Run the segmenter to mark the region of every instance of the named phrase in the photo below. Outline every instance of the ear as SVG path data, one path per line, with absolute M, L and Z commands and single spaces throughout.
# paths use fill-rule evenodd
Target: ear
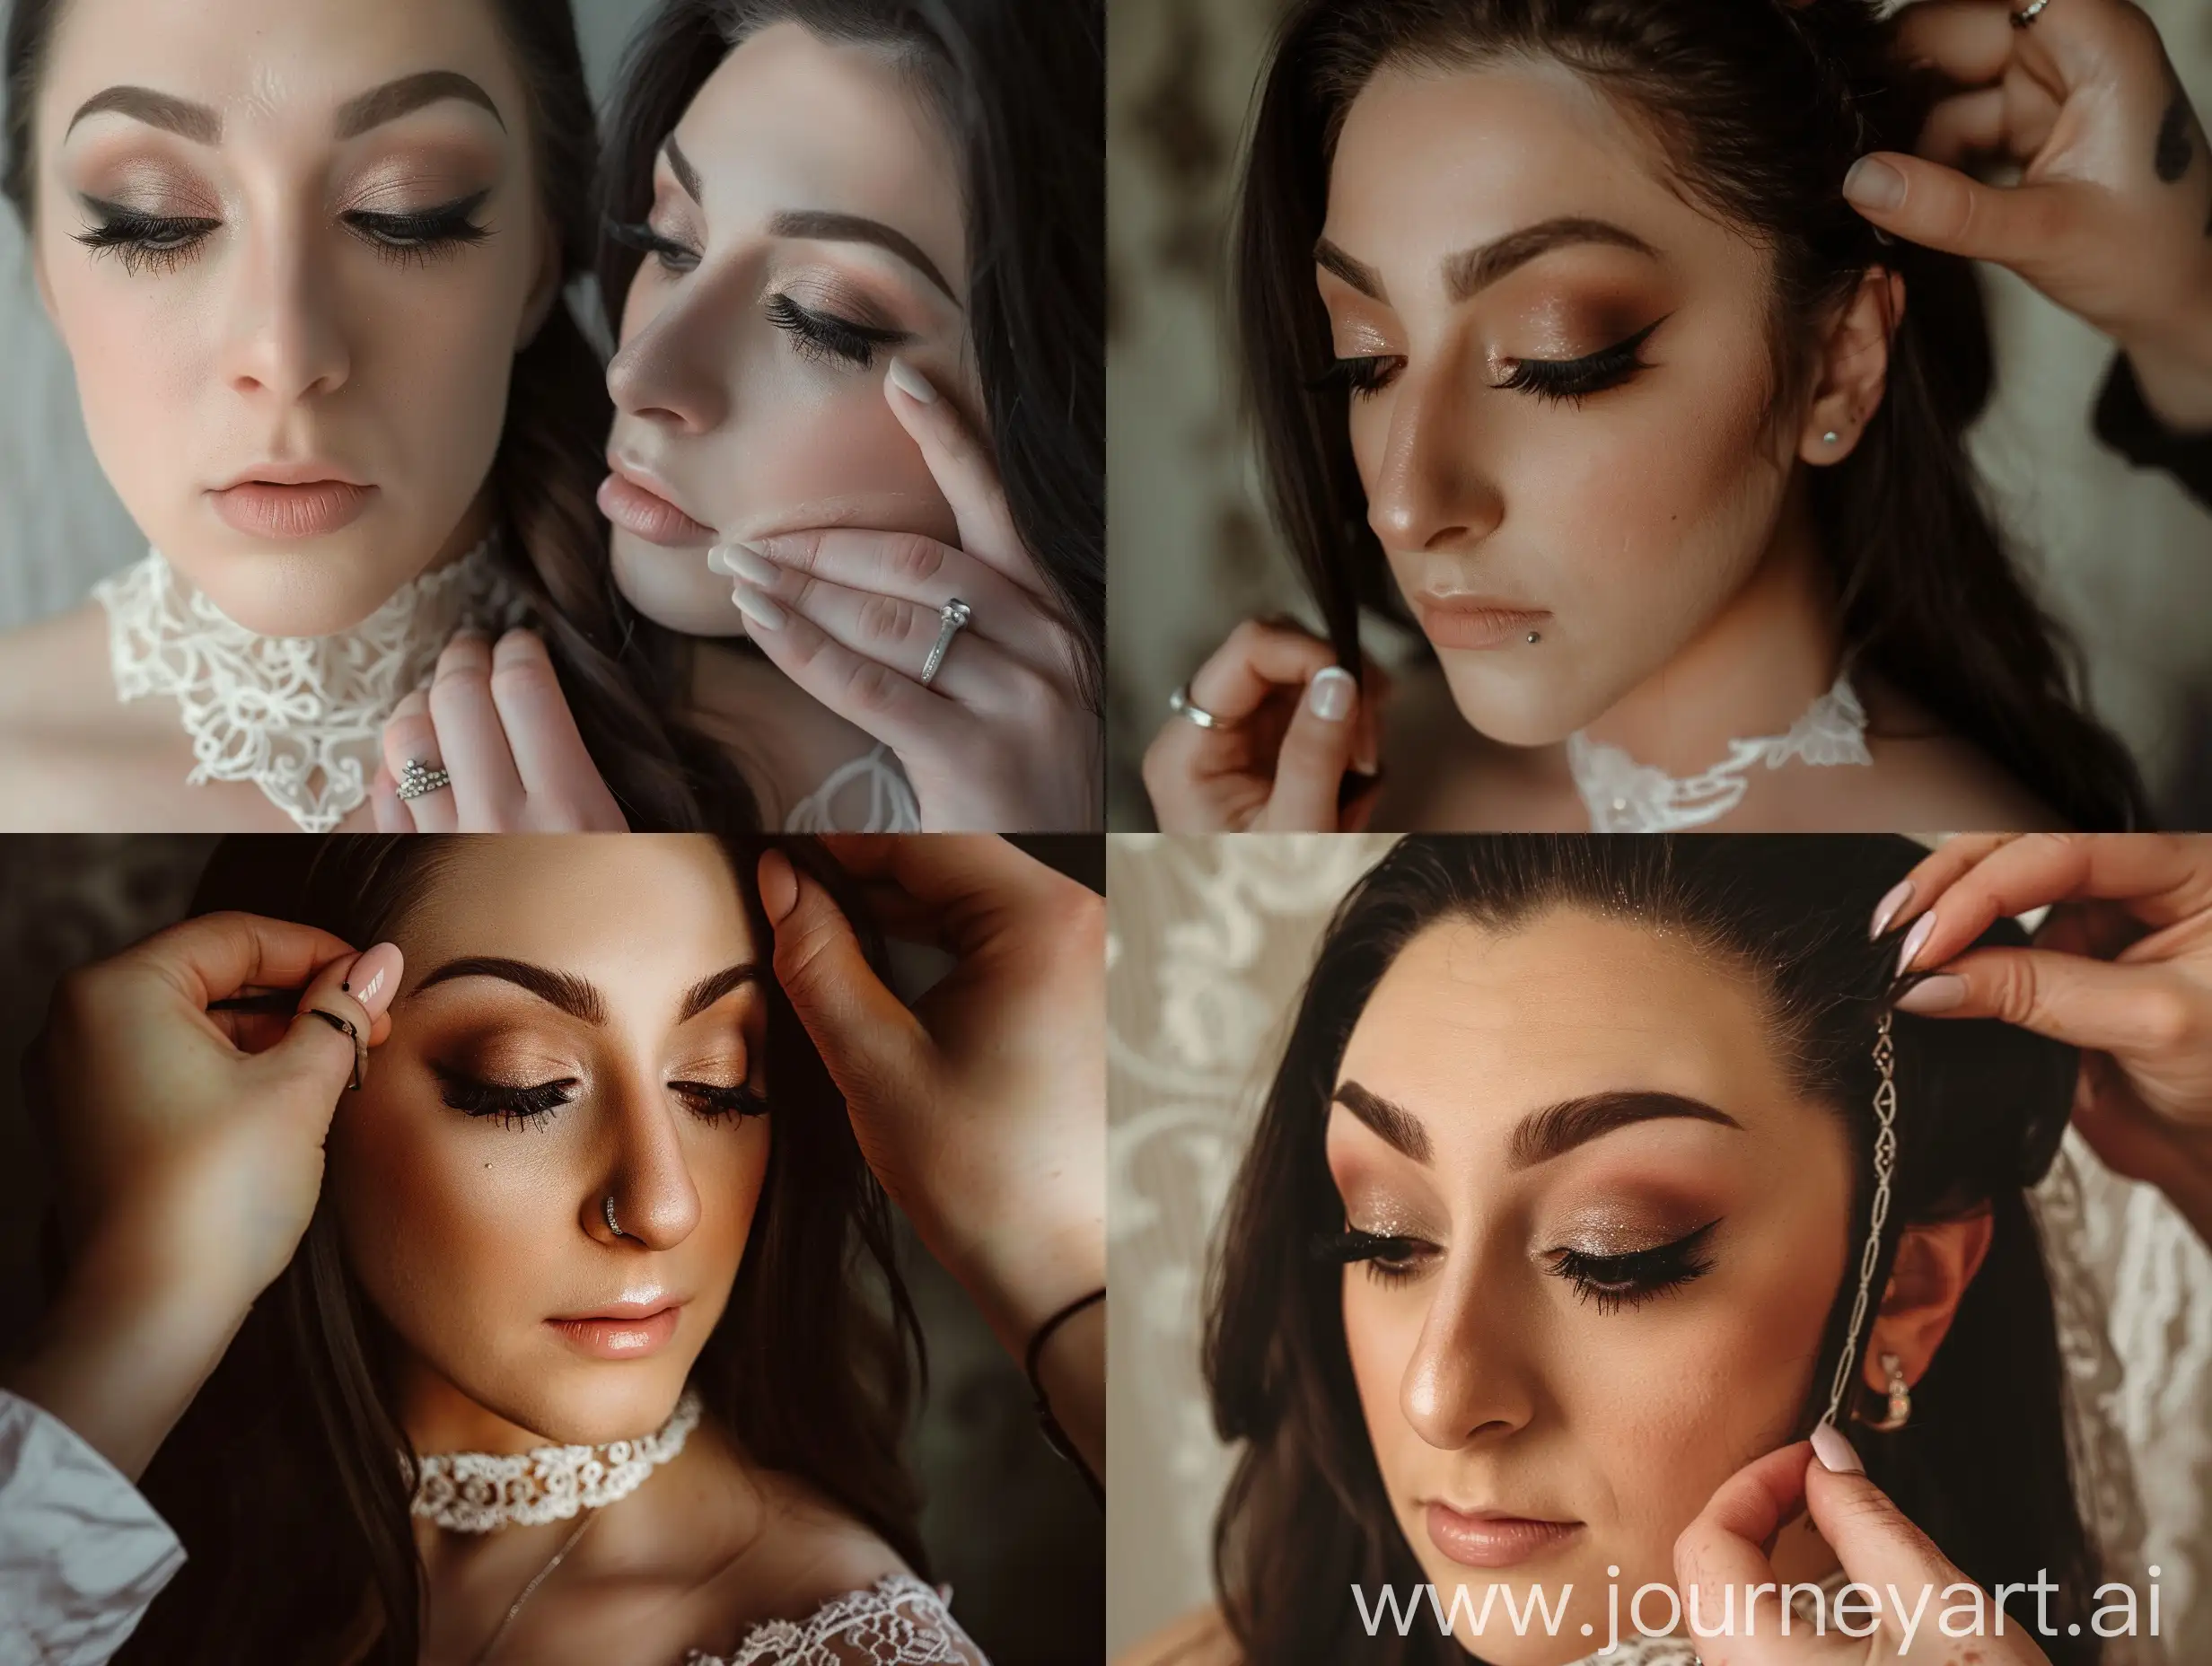
M 540 267 L 521 321 L 515 349 L 518 354 L 528 348 L 544 327 L 561 294 L 562 262 L 558 241 L 552 226 L 540 216 L 539 221 Z
M 1814 467 L 1831 466 L 1851 454 L 1885 394 L 1892 342 L 1904 317 L 1906 293 L 1903 276 L 1876 267 L 1865 273 L 1854 294 L 1832 323 L 1821 349 L 1813 395 L 1797 447 L 1800 459 Z
M 1880 1361 L 1884 1354 L 1894 1355 L 1909 1386 L 1923 1377 L 1953 1323 L 1959 1304 L 1987 1256 L 1993 1232 L 1993 1217 L 1986 1206 L 1962 1219 L 1908 1227 L 1900 1237 L 1892 1270 L 1862 1365 L 1862 1380 L 1878 1394 L 1887 1393 L 1888 1379 Z

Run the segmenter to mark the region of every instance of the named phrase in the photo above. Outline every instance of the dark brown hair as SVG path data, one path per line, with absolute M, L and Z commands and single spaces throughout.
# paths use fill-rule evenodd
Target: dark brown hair
M 291 1264 L 253 1308 L 218 1367 L 149 1468 L 142 1490 L 180 1535 L 190 1558 L 118 1658 L 120 1662 L 210 1666 L 259 1660 L 303 1666 L 343 1661 L 347 1640 L 373 1634 L 375 1666 L 414 1666 L 420 1647 L 423 1578 L 409 1516 L 412 1451 L 396 1413 L 388 1372 L 396 1341 L 343 1261 L 334 1211 L 326 1196 Z M 924 1353 L 918 1320 L 896 1265 L 889 1203 L 861 1159 L 843 1102 L 780 987 L 770 979 L 764 1064 L 774 1133 L 765 1181 L 726 1311 L 697 1361 L 690 1381 L 753 1463 L 804 1479 L 927 1576 L 916 1524 L 918 1499 L 902 1457 L 908 1409 Z M 287 835 L 227 838 L 209 861 L 191 911 L 237 908 L 319 926 L 354 943 L 375 943 L 434 891 L 450 837 Z M 753 881 L 760 851 L 773 845 L 832 892 L 856 923 L 867 918 L 844 872 L 809 839 L 733 839 L 727 849 L 756 942 L 773 941 Z M 882 967 L 881 940 L 863 928 L 871 961 Z
M 501 556 L 546 639 L 566 700 L 594 761 L 634 829 L 745 829 L 759 826 L 753 794 L 721 750 L 681 721 L 685 695 L 672 638 L 630 611 L 614 585 L 595 495 L 612 416 L 601 364 L 564 300 L 557 295 L 542 328 L 514 359 L 505 422 L 491 475 L 502 528 Z M 528 94 L 538 204 L 558 247 L 562 285 L 590 270 L 596 246 L 592 205 L 599 136 L 570 7 L 564 0 L 490 0 Z M 4 50 L 8 102 L 1 186 L 28 228 L 35 213 L 34 110 L 47 50 L 66 0 L 14 0 Z
M 1351 1585 L 1416 1591 L 1426 1580 L 1386 1498 L 1350 1367 L 1342 1316 L 1342 1268 L 1313 1252 L 1346 1223 L 1324 1153 L 1327 1118 L 1347 1040 L 1376 986 L 1408 943 L 1434 923 L 1459 919 L 1508 932 L 1554 908 L 1580 909 L 1646 927 L 1742 973 L 1802 1094 L 1834 1113 L 1849 1135 L 1854 1174 L 1847 1254 L 1797 1423 L 1801 1436 L 1823 1415 L 1848 1328 L 1873 1191 L 1876 1025 L 1892 998 L 1897 934 L 1869 942 L 1865 925 L 1879 900 L 1927 852 L 1901 837 L 1580 836 L 1407 838 L 1353 889 L 1330 920 L 1229 1204 L 1213 1274 L 1204 1360 L 1218 1432 L 1243 1446 L 1216 1526 L 1216 1573 L 1225 1615 L 1247 1661 L 1458 1666 L 1465 1655 L 1424 1619 L 1402 1637 L 1388 1624 L 1371 1637 L 1357 1620 Z M 2050 1286 L 2024 1191 L 2050 1164 L 2069 1114 L 2077 1058 L 2072 1049 L 1994 1021 L 1932 1021 L 1894 1014 L 1897 1170 L 1872 1288 L 1885 1288 L 1902 1227 L 1991 1211 L 1993 1239 L 1900 1432 L 1848 1428 L 1873 1478 L 1960 1568 L 1984 1586 L 2050 1574 L 2058 1630 L 2079 1620 L 2084 1635 L 2039 1638 L 2057 1666 L 2081 1666 L 2098 1658 L 2088 1624 L 2099 1563 L 2069 1481 L 2062 1361 Z M 2005 920 L 1979 941 L 2018 945 L 2025 934 Z M 1863 1363 L 1874 1311 L 1852 1345 Z
M 1330 328 L 1312 281 L 1335 145 L 1349 104 L 1380 67 L 1401 60 L 1459 68 L 1517 56 L 1560 62 L 1620 101 L 1659 134 L 1685 189 L 1773 252 L 1778 411 L 1805 382 L 1815 324 L 1877 267 L 1903 276 L 1909 306 L 1892 348 L 1887 392 L 1848 460 L 1812 472 L 1812 507 L 1840 609 L 1846 662 L 1878 675 L 2084 830 L 2146 825 L 2146 794 L 2126 748 L 2082 708 L 2076 651 L 2025 587 L 1982 500 L 1962 436 L 1990 395 L 1994 364 L 1983 303 L 1970 263 L 1902 242 L 1887 244 L 1840 195 L 1843 176 L 1869 150 L 1911 150 L 1924 105 L 1892 69 L 1878 0 L 1297 0 L 1282 24 L 1267 72 L 1242 189 L 1233 281 L 1248 394 L 1274 512 L 1345 664 L 1356 667 L 1361 609 L 1409 623 L 1374 530 L 1348 440 L 1348 388 L 1331 377 Z
M 898 53 L 952 136 L 961 158 L 970 279 L 968 314 L 987 409 L 989 440 L 1014 523 L 1083 650 L 1078 685 L 1092 709 L 1099 707 L 1105 624 L 1103 14 L 1099 0 L 663 0 L 628 51 L 610 122 L 602 199 L 608 226 L 641 223 L 651 209 L 654 158 L 701 88 L 736 45 L 771 23 L 794 21 L 824 40 L 875 44 Z M 601 299 L 614 335 L 642 255 L 636 248 L 608 234 L 597 257 Z

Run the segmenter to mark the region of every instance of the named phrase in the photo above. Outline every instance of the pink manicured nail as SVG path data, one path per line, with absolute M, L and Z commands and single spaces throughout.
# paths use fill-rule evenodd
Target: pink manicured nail
M 1909 881 L 1903 881 L 1895 886 L 1883 896 L 1874 913 L 1870 931 L 1870 939 L 1877 939 L 1884 934 L 1892 921 L 1912 898 L 1915 890 Z
M 932 405 L 938 401 L 938 392 L 923 373 L 902 359 L 893 358 L 888 373 L 890 381 L 903 392 L 921 405 Z
M 1811 1437 L 1816 1456 L 1824 1468 L 1832 1472 L 1864 1473 L 1863 1463 L 1849 1442 L 1833 1425 L 1823 1422 L 1815 1426 Z
M 746 619 L 760 630 L 772 633 L 782 628 L 786 620 L 782 609 L 763 593 L 751 586 L 742 583 L 733 590 L 733 601 Z
M 1914 925 L 1908 934 L 1902 946 L 1897 969 L 1897 975 L 1901 976 L 1911 969 L 1918 954 L 1926 945 L 1935 928 L 1936 917 L 1932 913 L 1922 916 Z
M 1934 1015 L 1953 1011 L 1965 1003 L 1967 986 L 1963 978 L 1951 974 L 1939 974 L 1925 979 L 1897 998 L 1894 1004 L 1898 1010 L 1922 1015 Z
M 382 943 L 361 954 L 348 974 L 346 982 L 349 992 L 373 1021 L 388 1009 L 396 992 L 403 965 L 401 951 L 394 943 Z

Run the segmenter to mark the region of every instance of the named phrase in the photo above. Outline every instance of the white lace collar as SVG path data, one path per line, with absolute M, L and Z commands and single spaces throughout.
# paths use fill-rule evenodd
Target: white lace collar
M 793 807 L 786 818 L 784 831 L 795 834 L 854 833 L 917 833 L 923 829 L 917 797 L 891 748 L 882 744 L 836 769 L 812 792 Z
M 418 1458 L 411 1513 L 452 1532 L 486 1533 L 512 1524 L 540 1525 L 615 1503 L 636 1490 L 655 1469 L 680 1453 L 703 1409 L 697 1392 L 687 1388 L 667 1422 L 651 1435 L 594 1445 L 543 1446 L 521 1454 L 447 1453 Z
M 961 1666 L 981 1656 L 951 1615 L 940 1592 L 909 1574 L 887 1575 L 870 1588 L 834 1597 L 802 1621 L 771 1620 L 749 1631 L 731 1656 L 710 1656 L 694 1650 L 687 1658 L 686 1666 L 841 1666 L 861 1661 L 874 1666 Z
M 461 560 L 408 583 L 358 627 L 325 637 L 267 637 L 237 624 L 180 577 L 158 550 L 92 592 L 108 612 L 110 662 L 118 699 L 174 698 L 197 760 L 188 783 L 250 781 L 304 833 L 329 832 L 364 802 L 379 759 L 382 725 L 400 698 L 426 682 L 452 633 L 466 623 L 496 628 L 519 622 L 523 610 L 488 541 Z
M 1698 775 L 1679 778 L 1639 763 L 1621 750 L 1575 732 L 1567 742 L 1569 767 L 1595 832 L 1672 832 L 1708 826 L 1735 809 L 1748 789 L 1747 773 L 1758 764 L 1777 770 L 1794 759 L 1815 766 L 1872 765 L 1865 737 L 1868 719 L 1846 672 L 1783 736 L 1731 741 L 1729 758 Z

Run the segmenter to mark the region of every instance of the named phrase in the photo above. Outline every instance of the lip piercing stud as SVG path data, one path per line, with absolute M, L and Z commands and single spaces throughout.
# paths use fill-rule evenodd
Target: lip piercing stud
M 1541 641 L 1540 632 L 1530 631 L 1525 639 L 1528 644 L 1532 645 L 1538 644 Z

